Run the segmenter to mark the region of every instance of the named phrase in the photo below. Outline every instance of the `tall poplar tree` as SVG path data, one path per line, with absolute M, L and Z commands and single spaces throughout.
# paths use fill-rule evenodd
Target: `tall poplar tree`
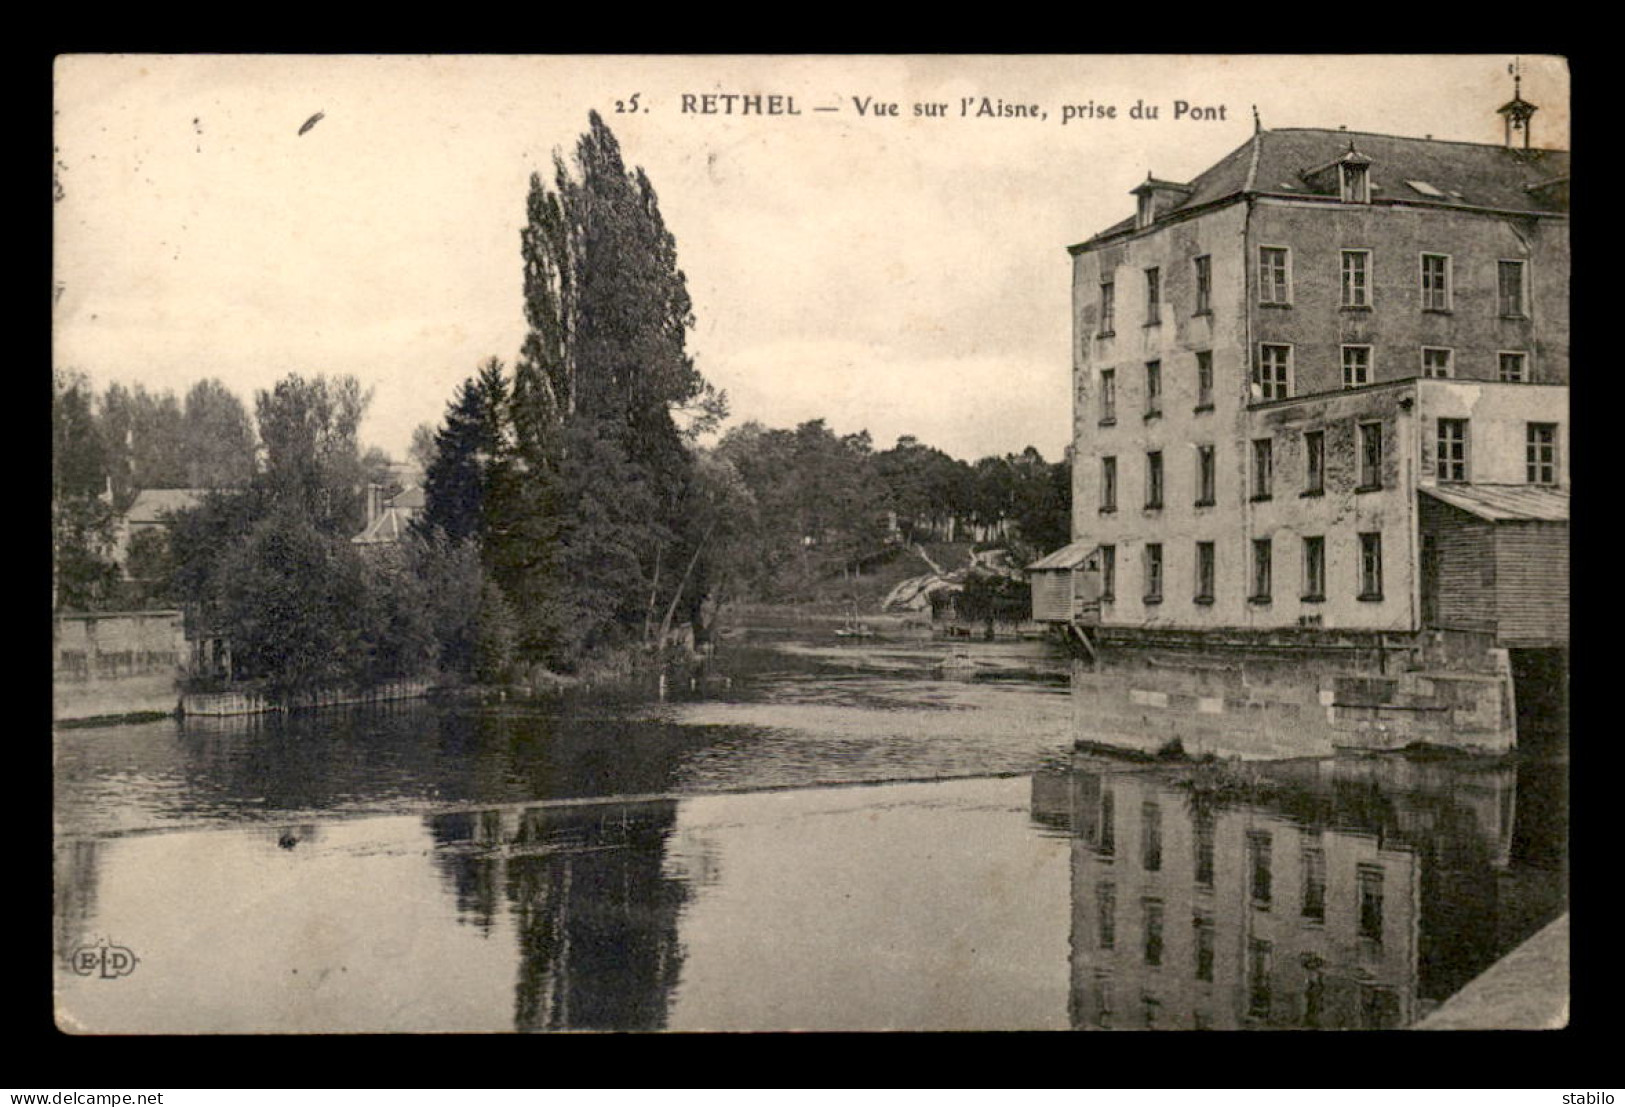
M 583 650 L 641 633 L 675 600 L 684 613 L 697 611 L 705 583 L 686 570 L 705 538 L 692 512 L 693 457 L 675 416 L 684 411 L 716 412 L 721 401 L 695 368 L 685 343 L 693 318 L 685 277 L 677 266 L 675 241 L 663 222 L 653 186 L 642 169 L 627 170 L 614 135 L 595 112 L 569 166 L 557 155 L 551 188 L 533 174 L 522 241 L 527 335 L 516 370 L 513 397 L 514 425 L 525 498 L 517 544 L 525 553 L 498 573 L 520 613 L 525 650 L 566 664 Z

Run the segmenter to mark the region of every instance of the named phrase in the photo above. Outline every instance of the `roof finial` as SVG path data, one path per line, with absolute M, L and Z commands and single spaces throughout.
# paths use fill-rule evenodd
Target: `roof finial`
M 1252 107 L 1252 113 L 1255 126 L 1255 134 L 1261 133 L 1262 127 L 1259 113 L 1256 103 Z
M 1506 124 L 1505 145 L 1513 149 L 1521 136 L 1523 150 L 1529 150 L 1531 143 L 1530 118 L 1539 109 L 1521 97 L 1521 58 L 1516 58 L 1508 67 L 1508 73 L 1514 76 L 1514 98 L 1496 111 L 1504 117 Z

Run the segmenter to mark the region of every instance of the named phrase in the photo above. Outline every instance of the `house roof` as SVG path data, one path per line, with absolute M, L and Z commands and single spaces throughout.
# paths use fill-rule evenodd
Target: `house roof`
M 352 538 L 352 544 L 367 545 L 399 542 L 407 535 L 410 518 L 409 513 L 392 506 L 387 508 L 360 534 Z
M 162 523 L 166 514 L 198 507 L 206 494 L 206 490 L 194 489 L 145 489 L 138 493 L 127 513 L 127 519 L 133 523 Z
M 1465 511 L 1479 518 L 1494 522 L 1522 521 L 1568 522 L 1569 518 L 1569 491 L 1547 486 L 1524 484 L 1503 485 L 1493 484 L 1452 484 L 1441 486 L 1426 486 L 1421 490 L 1436 499 Z
M 1516 150 L 1499 145 L 1459 142 L 1317 128 L 1287 128 L 1259 132 L 1191 181 L 1189 195 L 1157 216 L 1157 223 L 1185 211 L 1250 194 L 1335 197 L 1339 192 L 1336 176 L 1316 177 L 1316 173 L 1348 157 L 1351 148 L 1370 163 L 1371 203 L 1405 202 L 1538 213 L 1567 213 L 1564 198 L 1540 187 L 1569 174 L 1570 152 L 1556 149 Z M 1086 246 L 1134 228 L 1135 220 L 1129 216 L 1081 244 Z
M 412 511 L 420 511 L 426 506 L 426 498 L 424 490 L 420 487 L 414 486 L 405 489 L 392 498 L 390 502 L 391 507 Z
M 1098 547 L 1098 542 L 1091 540 L 1083 540 L 1074 542 L 1044 557 L 1028 566 L 1028 571 L 1056 570 L 1071 569 L 1081 565 L 1088 556 Z

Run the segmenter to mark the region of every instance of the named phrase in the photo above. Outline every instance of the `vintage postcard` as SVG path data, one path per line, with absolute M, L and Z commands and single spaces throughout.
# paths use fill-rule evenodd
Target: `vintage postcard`
M 55 62 L 52 479 L 56 1025 L 71 1035 L 380 1032 L 1552 1028 L 1568 1015 L 1569 66 L 1556 56 L 67 56 Z

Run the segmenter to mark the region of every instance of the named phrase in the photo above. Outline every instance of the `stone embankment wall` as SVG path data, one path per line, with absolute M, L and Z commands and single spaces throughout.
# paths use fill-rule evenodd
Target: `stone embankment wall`
M 181 611 L 155 611 L 57 615 L 53 630 L 53 718 L 64 721 L 147 712 L 174 712 L 179 699 L 177 687 L 187 652 Z

